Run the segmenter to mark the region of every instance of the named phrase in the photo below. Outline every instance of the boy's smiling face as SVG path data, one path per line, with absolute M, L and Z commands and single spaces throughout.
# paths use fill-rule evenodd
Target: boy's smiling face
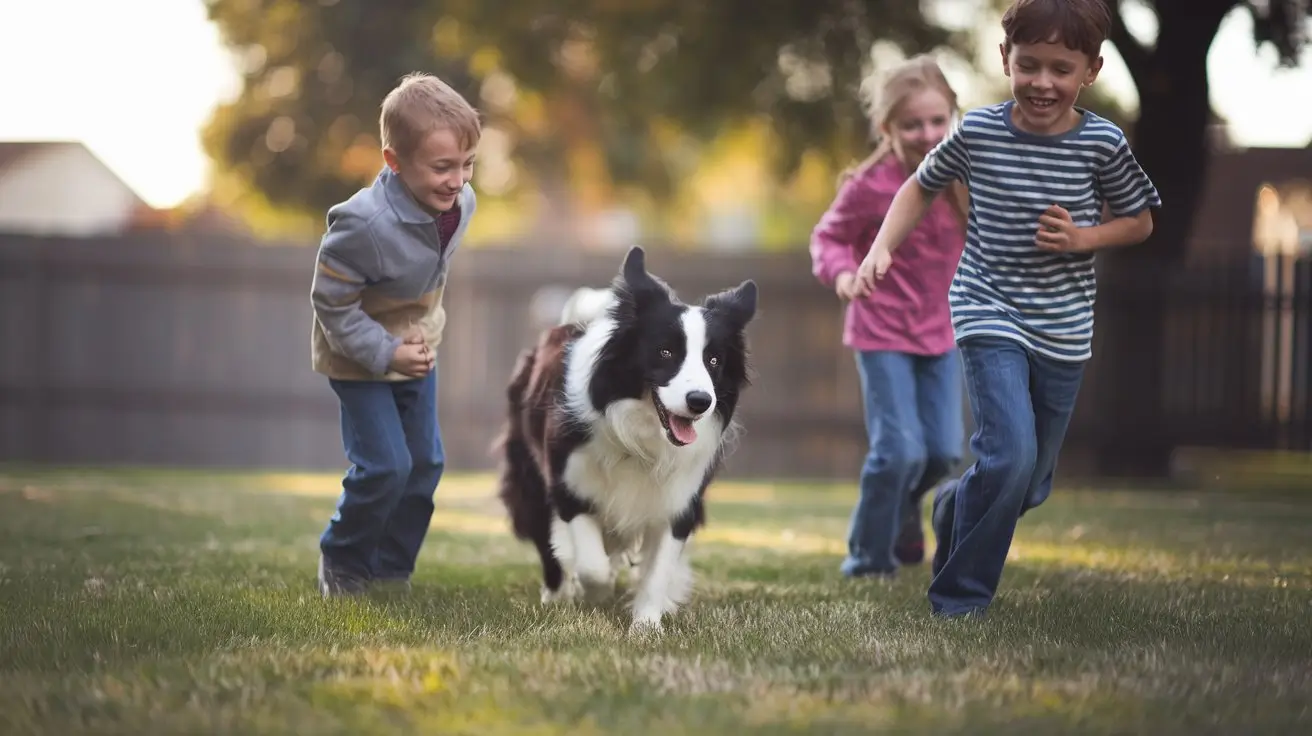
M 1073 112 L 1081 87 L 1092 85 L 1104 63 L 1101 57 L 1092 60 L 1084 53 L 1054 40 L 1045 43 L 1013 44 L 1009 50 L 1006 43 L 1000 45 L 1004 72 L 1010 79 L 1012 93 L 1016 103 L 1012 120 L 1025 131 L 1041 135 L 1059 134 L 1073 127 L 1078 119 Z
M 390 149 L 384 149 L 384 157 L 387 164 L 401 179 L 416 201 L 431 212 L 444 212 L 454 207 L 461 190 L 472 177 L 476 150 L 462 148 L 455 132 L 448 128 L 437 128 L 428 134 L 410 155 L 399 155 Z

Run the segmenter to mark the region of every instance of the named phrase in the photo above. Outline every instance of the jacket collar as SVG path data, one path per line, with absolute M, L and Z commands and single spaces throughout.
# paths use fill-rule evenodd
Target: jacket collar
M 379 180 L 389 204 L 403 222 L 410 224 L 435 224 L 435 219 L 429 214 L 416 202 L 399 177 L 390 168 L 385 166 L 379 174 Z

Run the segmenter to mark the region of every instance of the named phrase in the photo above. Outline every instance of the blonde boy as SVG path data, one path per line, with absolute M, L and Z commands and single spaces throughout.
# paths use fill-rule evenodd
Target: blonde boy
M 435 355 L 445 322 L 442 298 L 450 263 L 475 211 L 476 197 L 469 184 L 482 128 L 477 110 L 447 84 L 427 74 L 410 74 L 383 100 L 380 119 L 384 167 L 371 185 L 329 209 L 312 286 L 312 357 L 314 370 L 326 376 L 339 399 L 343 444 L 349 465 L 336 509 L 320 539 L 319 588 L 324 597 L 359 594 L 372 584 L 391 583 L 406 589 L 433 513 L 433 497 L 445 465 L 436 408 L 437 386 Z

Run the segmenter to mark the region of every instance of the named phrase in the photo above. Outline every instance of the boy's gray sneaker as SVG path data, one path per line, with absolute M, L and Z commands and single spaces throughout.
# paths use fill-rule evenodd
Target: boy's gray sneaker
M 318 578 L 319 589 L 323 599 L 361 595 L 367 591 L 368 583 L 365 579 L 332 567 L 321 554 L 319 559 Z

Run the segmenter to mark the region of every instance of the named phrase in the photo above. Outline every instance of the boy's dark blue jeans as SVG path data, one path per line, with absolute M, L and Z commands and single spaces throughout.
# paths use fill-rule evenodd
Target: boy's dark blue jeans
M 1054 360 L 1035 353 L 1013 340 L 993 336 L 964 339 L 959 345 L 975 429 L 970 445 L 976 459 L 957 481 L 942 485 L 934 501 L 933 523 L 937 544 L 928 596 L 934 614 L 952 616 L 983 613 L 995 596 L 1018 520 L 1024 512 L 1041 504 L 1051 492 L 1055 466 L 1075 406 L 1085 363 Z
M 412 574 L 434 510 L 433 495 L 444 471 L 445 460 L 437 418 L 437 369 L 423 378 L 396 382 L 330 380 L 331 387 L 339 398 L 343 444 L 350 467 L 342 482 L 343 489 L 334 514 L 319 540 L 326 563 L 336 570 L 367 580 L 404 580 Z

